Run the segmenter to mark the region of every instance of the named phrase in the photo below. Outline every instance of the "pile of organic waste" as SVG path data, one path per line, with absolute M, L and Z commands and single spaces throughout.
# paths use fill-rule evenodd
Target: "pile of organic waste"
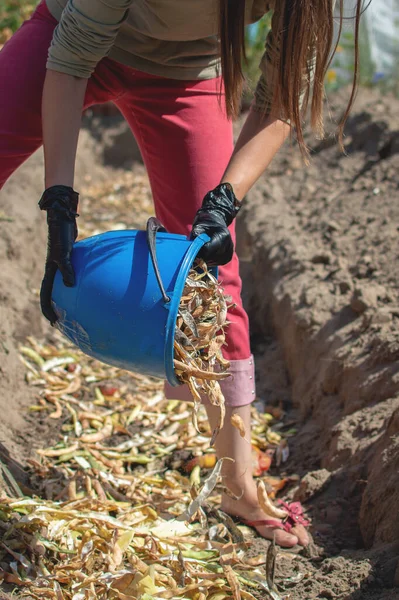
M 164 399 L 161 382 L 104 365 L 82 354 L 56 333 L 53 343 L 43 344 L 32 338 L 20 349 L 28 383 L 37 389 L 37 404 L 31 407 L 31 414 L 52 423 L 51 436 L 58 430 L 58 441 L 44 448 L 37 448 L 37 457 L 29 459 L 31 492 L 23 495 L 15 481 L 0 501 L 1 546 L 0 551 L 0 578 L 4 583 L 19 586 L 20 597 L 54 600 L 188 598 L 192 600 L 234 598 L 282 598 L 283 582 L 276 589 L 272 575 L 277 549 L 271 544 L 268 554 L 247 554 L 253 539 L 248 528 L 240 526 L 219 510 L 222 479 L 220 475 L 224 458 L 217 461 L 210 447 L 211 432 L 203 409 L 197 411 L 198 434 L 191 420 L 189 403 Z M 252 442 L 255 454 L 267 456 L 266 451 L 280 457 L 288 442 L 270 428 L 271 414 L 258 414 L 254 408 Z M 287 479 L 266 476 L 263 480 L 272 498 L 285 484 Z M 205 457 L 211 458 L 212 471 L 208 475 L 199 462 Z M 182 451 L 194 458 L 179 462 L 178 457 Z
M 228 375 L 228 363 L 222 356 L 229 300 L 206 265 L 199 261 L 191 271 L 185 286 L 176 325 L 175 366 L 178 377 L 189 385 L 194 397 L 194 417 L 191 403 L 164 399 L 163 382 L 105 365 L 81 353 L 55 330 L 44 343 L 30 336 L 20 350 L 28 385 L 38 393 L 36 403 L 30 407 L 30 419 L 41 426 L 28 462 L 29 484 L 16 481 L 1 460 L 3 486 L 0 495 L 0 582 L 6 591 L 15 587 L 20 598 L 67 600 L 146 600 L 168 598 L 199 600 L 232 598 L 285 598 L 285 579 L 272 582 L 277 550 L 272 544 L 268 554 L 254 544 L 253 530 L 238 524 L 219 510 L 224 481 L 221 472 L 224 458 L 218 461 L 210 443 L 213 436 L 199 398 L 206 393 L 221 409 L 220 427 L 224 417 L 224 400 L 218 382 Z M 83 237 L 101 232 L 104 223 L 115 228 L 140 228 L 151 212 L 148 181 L 136 173 L 134 181 L 126 174 L 115 184 L 88 187 L 82 207 L 80 232 Z M 287 477 L 267 477 L 267 472 L 273 460 L 278 464 L 288 457 L 288 442 L 275 430 L 281 422 L 282 413 L 259 413 L 253 408 L 252 450 L 254 475 L 261 476 L 271 499 L 290 481 Z M 238 418 L 234 423 L 247 437 Z

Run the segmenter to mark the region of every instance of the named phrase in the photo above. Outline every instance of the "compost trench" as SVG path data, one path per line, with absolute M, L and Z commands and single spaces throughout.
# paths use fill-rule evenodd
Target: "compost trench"
M 328 138 L 319 142 L 307 138 L 313 152 L 310 167 L 304 168 L 298 150 L 287 144 L 248 197 L 238 221 L 238 249 L 241 257 L 245 301 L 249 310 L 257 367 L 259 405 L 278 405 L 287 412 L 285 424 L 297 433 L 290 439 L 290 459 L 279 469 L 301 478 L 284 496 L 302 502 L 312 519 L 313 544 L 306 554 L 295 557 L 295 565 L 307 576 L 292 589 L 292 599 L 392 600 L 399 597 L 399 331 L 398 261 L 399 197 L 399 100 L 370 91 L 360 93 L 344 139 L 346 155 L 341 153 L 332 134 L 347 97 L 345 90 L 329 100 Z M 28 335 L 51 340 L 53 333 L 39 314 L 37 293 L 45 257 L 45 220 L 37 207 L 43 177 L 40 151 L 17 172 L 1 193 L 0 236 L 1 303 L 0 308 L 0 376 L 2 384 L 0 433 L 1 455 L 22 485 L 30 486 L 24 468 L 27 458 L 58 437 L 45 418 L 29 413 L 28 407 L 35 402 L 35 390 L 25 384 L 25 366 L 19 361 L 18 348 Z M 151 210 L 149 186 L 134 142 L 119 117 L 89 114 L 81 137 L 77 170 L 77 186 L 82 192 L 80 231 L 87 236 L 112 222 L 115 227 L 142 227 Z M 138 211 L 127 210 L 120 194 L 109 209 L 96 212 L 95 198 L 99 190 L 125 189 L 127 195 L 134 186 Z M 292 574 L 292 562 L 278 559 L 277 578 Z M 267 542 L 259 540 L 259 548 L 266 548 Z

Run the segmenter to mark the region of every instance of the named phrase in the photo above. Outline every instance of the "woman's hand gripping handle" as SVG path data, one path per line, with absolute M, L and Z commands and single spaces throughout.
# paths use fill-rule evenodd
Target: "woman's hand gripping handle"
M 213 190 L 207 193 L 204 199 L 201 207 L 197 212 L 194 221 L 191 235 L 191 239 L 205 233 L 210 237 L 210 241 L 204 244 L 198 255 L 209 265 L 223 265 L 228 263 L 232 258 L 234 251 L 234 245 L 228 227 L 232 223 L 238 212 L 241 206 L 234 194 L 232 186 L 228 183 L 222 183 Z
M 75 277 L 71 262 L 71 255 L 73 244 L 77 237 L 78 233 L 76 221 L 79 194 L 70 187 L 61 185 L 55 185 L 45 190 L 39 202 L 40 209 L 47 212 L 48 235 L 47 252 L 44 277 L 41 284 L 40 299 L 41 309 L 44 316 L 54 325 L 57 320 L 57 316 L 52 305 L 52 290 L 57 268 L 61 273 L 64 284 L 71 288 L 75 282 Z

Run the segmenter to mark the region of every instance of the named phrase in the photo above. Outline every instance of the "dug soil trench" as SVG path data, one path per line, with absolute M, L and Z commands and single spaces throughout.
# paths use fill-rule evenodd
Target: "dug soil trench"
M 398 300 L 399 250 L 398 238 L 399 222 L 399 102 L 392 98 L 383 98 L 376 93 L 359 94 L 355 111 L 347 125 L 344 143 L 347 156 L 343 156 L 332 137 L 313 146 L 311 165 L 304 170 L 298 150 L 286 148 L 273 162 L 266 175 L 249 196 L 239 222 L 240 253 L 245 264 L 244 275 L 247 302 L 255 339 L 275 335 L 284 359 L 291 388 L 292 405 L 299 411 L 301 426 L 291 445 L 291 458 L 287 468 L 302 475 L 300 485 L 290 493 L 309 508 L 313 516 L 315 541 L 330 555 L 341 555 L 330 564 L 338 579 L 345 578 L 345 565 L 356 563 L 359 569 L 363 558 L 370 558 L 372 566 L 359 592 L 344 594 L 322 567 L 321 583 L 307 582 L 308 596 L 297 587 L 295 597 L 381 598 L 383 583 L 399 585 L 399 304 Z M 276 376 L 273 359 L 258 359 L 261 394 L 276 393 Z M 330 107 L 334 120 L 340 119 L 345 95 L 343 91 Z M 392 589 L 385 597 L 399 598 L 399 591 Z M 362 546 L 371 549 L 369 554 L 359 550 Z M 327 586 L 331 595 L 321 591 Z
M 287 436 L 290 452 L 288 461 L 271 469 L 272 475 L 296 474 L 300 479 L 281 497 L 302 502 L 312 520 L 313 543 L 308 551 L 298 555 L 287 552 L 278 553 L 276 579 L 285 599 L 399 600 L 399 350 L 398 237 L 399 101 L 364 91 L 347 126 L 345 141 L 347 156 L 342 155 L 332 137 L 313 147 L 311 166 L 304 168 L 297 150 L 286 146 L 248 197 L 238 221 L 239 242 L 246 303 L 250 314 L 257 365 L 259 406 L 281 407 L 286 414 L 274 429 Z M 36 204 L 42 187 L 42 160 L 39 152 L 19 170 L 1 193 L 1 250 L 0 375 L 2 384 L 0 433 L 1 455 L 23 487 L 36 484 L 24 471 L 27 459 L 37 457 L 33 450 L 55 444 L 62 426 L 68 427 L 66 412 L 60 424 L 45 411 L 29 412 L 29 405 L 40 409 L 37 386 L 26 384 L 27 365 L 20 362 L 20 345 L 31 335 L 55 347 L 58 338 L 39 314 L 37 293 L 44 261 L 46 233 L 44 219 Z M 82 191 L 80 233 L 84 237 L 107 228 L 141 228 L 152 211 L 148 181 L 131 138 L 121 122 L 106 130 L 104 120 L 93 119 L 81 136 L 76 187 Z M 344 93 L 335 97 L 331 113 L 336 120 L 347 98 Z M 259 539 L 253 548 L 264 553 L 269 543 Z

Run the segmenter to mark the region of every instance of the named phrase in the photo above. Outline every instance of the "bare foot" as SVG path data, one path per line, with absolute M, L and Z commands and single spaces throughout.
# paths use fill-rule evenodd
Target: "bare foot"
M 226 513 L 243 519 L 243 522 L 248 521 L 258 521 L 270 518 L 263 512 L 258 503 L 256 489 L 254 482 L 253 485 L 247 486 L 247 491 L 241 499 L 235 500 L 223 493 L 221 509 Z M 277 545 L 286 548 L 290 548 L 298 544 L 305 546 L 309 544 L 309 537 L 303 525 L 297 525 L 291 529 L 290 533 L 277 527 L 261 526 L 254 526 L 258 533 L 266 539 L 272 540 L 274 536 Z M 278 519 L 272 519 L 280 522 Z

